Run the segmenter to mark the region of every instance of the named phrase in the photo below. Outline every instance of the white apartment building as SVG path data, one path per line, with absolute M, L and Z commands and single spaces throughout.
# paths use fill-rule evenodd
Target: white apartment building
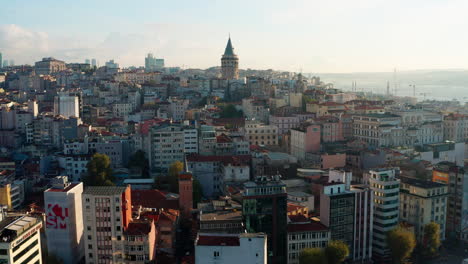
M 331 236 L 329 229 L 321 223 L 317 222 L 306 221 L 304 222 L 299 222 L 289 223 L 287 227 L 288 232 L 287 239 L 288 248 L 287 252 L 288 256 L 287 264 L 299 264 L 299 256 L 302 250 L 308 248 L 325 248 L 330 240 Z
M 223 234 L 199 233 L 195 242 L 195 263 L 212 264 L 217 264 L 221 263 L 226 264 L 237 264 L 241 263 L 258 264 L 266 264 L 268 256 L 267 253 L 267 236 L 262 233 Z
M 70 181 L 81 181 L 83 177 L 87 172 L 87 163 L 91 160 L 92 156 L 91 154 L 78 154 L 76 155 L 57 155 L 57 159 L 59 167 L 63 169 L 63 174 L 67 175 Z
M 150 138 L 150 143 L 148 147 L 147 152 L 149 155 L 150 167 L 153 169 L 158 168 L 167 169 L 175 161 L 184 161 L 185 139 L 186 135 L 184 132 L 184 126 L 173 124 L 165 124 L 160 126 L 152 128 L 149 134 Z M 194 146 L 190 143 L 196 139 L 191 139 L 191 135 L 189 143 L 188 141 L 186 146 Z
M 44 192 L 44 205 L 46 213 L 46 222 L 45 227 L 46 231 L 48 252 L 53 254 L 64 263 L 79 263 L 84 256 L 83 233 L 83 220 L 82 201 L 83 183 L 68 183 L 68 176 L 59 176 L 53 179 L 52 187 Z
M 112 105 L 112 110 L 114 118 L 115 117 L 124 117 L 130 114 L 134 109 L 132 104 L 130 103 L 116 103 Z
M 70 95 L 65 93 L 60 93 L 59 95 L 55 97 L 54 102 L 54 110 L 56 115 L 61 115 L 65 117 L 65 118 L 74 117 L 80 117 L 80 109 L 79 100 L 78 96 L 74 95 Z
M 198 141 L 198 130 L 194 128 L 186 128 L 183 130 L 184 136 L 184 152 L 187 153 L 197 153 L 199 152 Z
M 168 101 L 170 102 L 169 111 L 169 116 L 175 121 L 181 121 L 185 119 L 185 113 L 188 108 L 189 104 L 189 100 L 181 99 L 179 99 L 171 97 Z
M 452 114 L 453 115 L 446 116 L 443 121 L 444 125 L 444 139 L 456 142 L 464 142 L 468 140 L 468 116 L 464 115 Z
M 130 187 L 102 186 L 90 186 L 84 189 L 82 197 L 84 236 L 85 258 L 87 264 L 95 264 L 126 263 L 125 258 L 125 239 L 123 235 L 131 220 L 131 194 Z
M 268 122 L 269 114 L 269 110 L 268 105 L 266 100 L 264 100 L 253 98 L 246 98 L 242 99 L 242 109 L 246 117 L 251 120 L 256 120 L 260 122 Z
M 373 242 L 372 246 L 373 250 L 373 256 L 377 259 L 384 260 L 390 258 L 390 251 L 387 245 L 386 238 L 386 233 L 391 230 L 397 227 L 399 219 L 399 201 L 400 181 L 397 177 L 399 174 L 399 168 L 382 168 L 371 170 L 364 175 L 364 179 L 374 193 L 374 210 L 373 233 Z
M 246 121 L 244 131 L 245 129 L 245 134 L 251 145 L 260 145 L 264 146 L 273 145 L 278 145 L 278 127 L 271 125 L 264 125 L 257 121 Z
M 27 216 L 13 217 L 6 217 L 2 216 L 3 219 L 0 223 L 2 227 L 0 231 L 0 253 L 0 263 L 17 264 L 29 263 L 42 264 L 41 240 L 40 235 L 40 230 L 42 227 L 42 221 L 34 217 Z
M 414 226 L 415 235 L 418 241 L 423 241 L 424 230 L 424 226 L 434 221 L 440 225 L 440 239 L 445 240 L 446 221 L 447 209 L 448 185 L 430 181 L 424 181 L 416 179 L 401 177 L 400 194 L 400 221 L 404 221 Z

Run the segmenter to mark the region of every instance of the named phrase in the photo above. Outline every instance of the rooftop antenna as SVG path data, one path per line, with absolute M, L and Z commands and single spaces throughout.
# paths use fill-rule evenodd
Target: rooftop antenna
M 393 75 L 394 79 L 394 94 L 396 97 L 397 93 L 397 70 L 398 69 L 394 68 L 394 77 Z

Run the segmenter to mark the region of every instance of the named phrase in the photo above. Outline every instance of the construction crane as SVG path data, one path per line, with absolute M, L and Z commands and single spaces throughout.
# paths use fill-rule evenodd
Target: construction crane
M 415 84 L 411 84 L 408 86 L 413 88 L 413 97 L 416 97 L 416 88 Z
M 420 95 L 423 95 L 423 100 L 425 100 L 427 95 L 428 95 L 432 94 L 427 92 L 425 93 L 420 93 Z

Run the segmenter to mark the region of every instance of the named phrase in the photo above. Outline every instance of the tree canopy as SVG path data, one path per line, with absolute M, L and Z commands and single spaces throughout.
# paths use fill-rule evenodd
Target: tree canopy
M 387 233 L 387 239 L 388 247 L 390 248 L 392 257 L 395 264 L 401 264 L 405 262 L 411 255 L 416 245 L 415 235 L 410 231 L 400 226 L 399 226 L 392 230 Z
M 340 240 L 333 240 L 328 243 L 327 248 L 308 248 L 301 251 L 299 258 L 299 264 L 338 264 L 343 263 L 349 254 L 349 249 L 348 245 L 344 242 Z
M 150 176 L 149 169 L 149 162 L 144 151 L 140 150 L 138 150 L 131 156 L 127 167 L 137 169 L 140 171 L 141 175 L 143 178 L 147 178 Z
M 180 161 L 174 161 L 170 166 L 168 172 L 168 176 L 169 188 L 171 192 L 178 193 L 178 177 L 181 171 L 182 173 L 184 166 L 184 164 Z
M 440 225 L 434 222 L 425 225 L 424 228 L 423 243 L 424 255 L 427 257 L 434 257 L 436 256 L 441 243 L 440 240 Z
M 320 248 L 307 248 L 303 250 L 302 250 L 299 256 L 299 263 L 302 264 L 326 264 L 326 257 L 324 252 L 325 251 Z
M 87 167 L 88 172 L 83 181 L 85 185 L 92 186 L 114 186 L 113 180 L 114 180 L 112 173 L 111 165 L 111 161 L 109 157 L 104 154 L 97 153 L 93 155 L 92 159 L 88 162 Z
M 202 186 L 199 181 L 195 178 L 193 180 L 193 203 L 194 208 L 197 208 L 197 205 L 201 200 L 203 196 L 203 190 Z
M 224 106 L 223 105 L 220 115 L 221 118 L 239 118 L 243 117 L 243 113 L 241 110 L 237 110 L 235 106 L 232 104 L 228 104 Z
M 348 256 L 349 254 L 349 250 L 348 245 L 344 242 L 340 240 L 334 240 L 330 241 L 325 249 L 325 255 L 327 259 L 327 264 L 339 264 L 343 262 Z

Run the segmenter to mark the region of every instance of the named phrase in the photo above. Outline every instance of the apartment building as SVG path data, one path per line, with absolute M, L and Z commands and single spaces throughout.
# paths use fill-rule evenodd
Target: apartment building
M 415 179 L 413 178 L 401 177 L 400 190 L 400 220 L 408 223 L 414 226 L 415 235 L 418 241 L 422 241 L 424 233 L 424 226 L 432 222 L 437 222 L 440 226 L 440 239 L 444 240 L 445 236 L 447 209 L 448 203 L 447 201 L 448 191 L 448 186 L 440 183 Z
M 109 263 L 125 263 L 125 242 L 124 231 L 126 231 L 132 218 L 131 197 L 131 191 L 129 186 L 125 187 L 105 186 L 90 186 L 84 189 L 82 197 L 84 236 L 84 242 L 86 263 L 92 264 Z
M 45 227 L 46 231 L 48 252 L 52 254 L 65 263 L 80 263 L 84 256 L 83 231 L 83 217 L 82 202 L 83 182 L 74 183 L 68 182 L 68 176 L 59 176 L 53 179 L 51 188 L 47 189 L 44 193 L 44 202 L 46 222 Z
M 42 260 L 41 239 L 40 230 L 42 227 L 42 221 L 38 218 L 27 216 L 8 216 L 2 215 L 0 225 L 1 226 L 0 233 L 0 253 L 0 263 L 19 264 L 27 263 L 42 264 Z
M 278 127 L 271 125 L 265 125 L 260 123 L 256 121 L 246 121 L 245 126 L 245 134 L 251 145 L 260 145 L 265 146 L 278 145 Z
M 357 115 L 353 116 L 353 136 L 357 139 L 365 142 L 374 147 L 386 146 L 388 147 L 405 145 L 406 143 L 405 131 L 401 125 L 401 117 L 393 114 L 367 114 L 365 115 Z
M 364 180 L 366 184 L 367 182 L 374 193 L 374 214 L 372 247 L 373 251 L 373 258 L 378 261 L 387 261 L 390 257 L 390 252 L 386 240 L 386 233 L 391 230 L 397 227 L 399 219 L 399 202 L 400 180 L 398 177 L 400 173 L 399 168 L 380 168 L 378 169 L 373 169 L 364 174 Z

